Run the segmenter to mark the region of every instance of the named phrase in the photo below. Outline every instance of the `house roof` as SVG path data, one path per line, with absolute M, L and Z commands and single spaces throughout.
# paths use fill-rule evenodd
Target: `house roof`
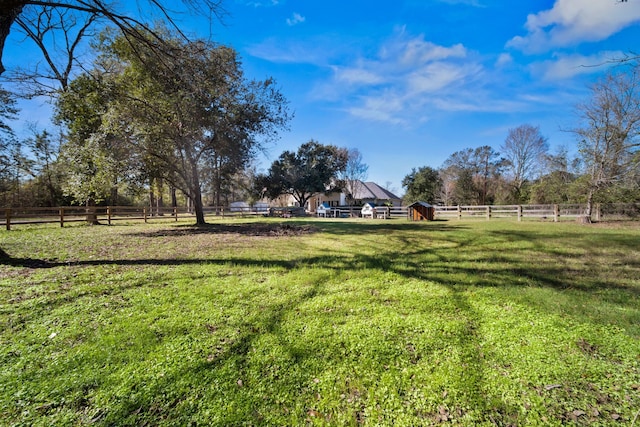
M 353 198 L 357 200 L 374 199 L 380 200 L 395 199 L 401 199 L 389 191 L 383 188 L 374 182 L 365 182 L 359 181 L 359 185 L 356 186 L 356 190 L 353 195 Z

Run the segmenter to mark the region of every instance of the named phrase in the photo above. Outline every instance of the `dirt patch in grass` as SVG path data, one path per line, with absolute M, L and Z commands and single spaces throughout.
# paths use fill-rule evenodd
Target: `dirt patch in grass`
M 191 235 L 208 234 L 234 234 L 248 236 L 267 237 L 290 236 L 306 235 L 316 233 L 318 228 L 308 225 L 290 224 L 282 223 L 278 224 L 264 223 L 246 223 L 242 224 L 209 224 L 201 226 L 189 226 L 170 228 L 146 232 L 136 233 L 135 236 L 152 237 L 187 236 Z

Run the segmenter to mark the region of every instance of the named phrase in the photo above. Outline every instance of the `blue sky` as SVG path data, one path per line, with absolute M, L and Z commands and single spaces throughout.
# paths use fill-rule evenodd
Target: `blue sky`
M 509 129 L 526 123 L 539 127 L 553 148 L 560 146 L 575 147 L 572 135 L 564 131 L 576 123 L 574 106 L 588 97 L 588 84 L 601 76 L 608 65 L 599 65 L 640 49 L 640 0 L 619 3 L 615 0 L 417 0 L 372 1 L 352 0 L 226 0 L 227 16 L 222 24 L 207 25 L 203 20 L 184 17 L 181 23 L 191 32 L 234 47 L 240 54 L 247 77 L 259 79 L 275 77 L 295 114 L 289 132 L 283 132 L 280 140 L 269 148 L 259 167 L 265 170 L 283 150 L 293 150 L 311 138 L 323 143 L 359 149 L 369 167 L 369 179 L 402 192 L 401 181 L 414 167 L 429 166 L 437 168 L 455 151 L 489 144 L 498 151 Z M 25 114 L 33 118 L 43 113 L 32 106 Z

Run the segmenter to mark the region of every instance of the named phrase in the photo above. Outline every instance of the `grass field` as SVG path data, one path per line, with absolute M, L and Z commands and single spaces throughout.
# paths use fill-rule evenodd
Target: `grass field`
M 0 245 L 13 259 L 0 265 L 0 426 L 90 425 L 111 426 L 361 425 L 378 426 L 459 425 L 463 426 L 598 425 L 640 426 L 640 225 L 636 223 L 580 225 L 572 223 L 490 221 L 445 221 L 414 223 L 401 220 L 258 220 L 217 221 L 198 229 L 185 223 L 23 228 L 0 233 Z

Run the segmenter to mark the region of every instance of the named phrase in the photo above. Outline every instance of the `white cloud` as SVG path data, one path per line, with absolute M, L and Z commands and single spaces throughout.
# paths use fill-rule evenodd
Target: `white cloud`
M 287 25 L 292 26 L 294 26 L 298 24 L 306 22 L 306 18 L 298 13 L 293 13 L 292 17 L 287 19 Z
M 479 0 L 439 0 L 440 2 L 454 5 L 458 4 L 462 4 L 477 7 L 487 7 L 482 4 L 481 4 Z
M 547 81 L 562 80 L 572 78 L 578 75 L 585 74 L 601 73 L 604 66 L 608 65 L 617 58 L 620 58 L 624 56 L 623 52 L 604 52 L 588 56 L 576 54 L 558 54 L 554 55 L 554 59 L 533 63 L 529 66 L 533 75 Z
M 445 112 L 484 112 L 511 113 L 528 109 L 528 100 L 516 98 L 524 89 L 522 80 L 514 81 L 513 73 L 507 72 L 517 65 L 508 53 L 493 58 L 494 69 L 485 67 L 484 61 L 492 61 L 490 56 L 484 57 L 460 44 L 445 46 L 431 42 L 421 35 L 410 34 L 403 28 L 398 28 L 394 34 L 373 50 L 367 45 L 358 50 L 355 39 L 338 43 L 331 37 L 302 41 L 298 40 L 285 43 L 275 38 L 250 49 L 251 54 L 270 61 L 312 65 L 329 74 L 318 73 L 322 78 L 309 82 L 309 90 L 306 94 L 309 101 L 328 103 L 336 109 L 359 119 L 412 127 Z M 540 64 L 534 73 L 550 77 L 558 72 L 551 70 L 551 64 Z
M 552 9 L 529 15 L 525 27 L 528 33 L 524 36 L 515 36 L 506 45 L 530 53 L 538 53 L 547 51 L 557 47 L 564 47 L 577 45 L 583 42 L 591 42 L 603 40 L 623 29 L 640 21 L 640 1 L 635 1 L 620 3 L 613 0 L 556 0 Z
M 394 93 L 388 92 L 377 96 L 365 96 L 360 99 L 360 103 L 356 106 L 351 107 L 346 110 L 351 114 L 356 117 L 374 121 L 385 122 L 393 124 L 405 124 L 405 118 L 403 118 L 403 112 L 405 108 L 403 100 Z
M 350 68 L 335 66 L 333 66 L 334 76 L 335 80 L 352 85 L 375 85 L 385 82 L 384 78 L 373 70 L 368 70 L 360 67 Z
M 262 7 L 266 7 L 277 6 L 281 3 L 280 2 L 279 0 L 269 0 L 265 1 L 248 1 L 245 5 L 250 6 L 257 8 Z
M 503 67 L 512 64 L 514 61 L 513 57 L 509 54 L 507 53 L 502 53 L 498 58 L 496 61 L 496 66 L 499 67 Z
M 292 41 L 284 43 L 279 39 L 275 38 L 269 38 L 257 44 L 247 47 L 247 52 L 253 56 L 268 61 L 276 63 L 289 63 L 312 64 L 324 67 L 327 63 L 327 58 L 332 55 L 332 51 L 328 49 L 326 41 L 321 39 L 316 39 L 312 42 Z
M 435 109 L 434 100 L 439 97 L 458 98 L 458 89 L 468 84 L 482 74 L 484 68 L 473 59 L 469 58 L 470 54 L 463 45 L 443 46 L 425 40 L 423 36 L 410 36 L 403 28 L 399 28 L 394 36 L 380 47 L 377 54 L 367 58 L 361 58 L 338 67 L 333 67 L 334 75 L 332 81 L 325 85 L 325 89 L 316 91 L 336 101 L 335 94 L 340 94 L 340 100 L 355 104 L 345 109 L 351 114 L 360 118 L 397 124 L 409 124 L 423 122 Z
M 464 58 L 468 52 L 461 43 L 450 47 L 440 46 L 428 41 L 424 40 L 424 36 L 419 36 L 410 38 L 404 28 L 399 28 L 395 37 L 381 48 L 379 56 L 381 60 L 390 61 L 396 61 L 399 65 L 403 65 L 407 67 L 415 67 L 430 61 L 454 58 Z
M 476 64 L 468 64 L 464 66 L 456 64 L 440 62 L 428 64 L 415 72 L 407 76 L 408 80 L 408 87 L 414 94 L 431 93 L 443 90 L 449 87 L 458 85 L 458 84 L 470 79 L 474 75 L 481 72 L 481 67 Z

